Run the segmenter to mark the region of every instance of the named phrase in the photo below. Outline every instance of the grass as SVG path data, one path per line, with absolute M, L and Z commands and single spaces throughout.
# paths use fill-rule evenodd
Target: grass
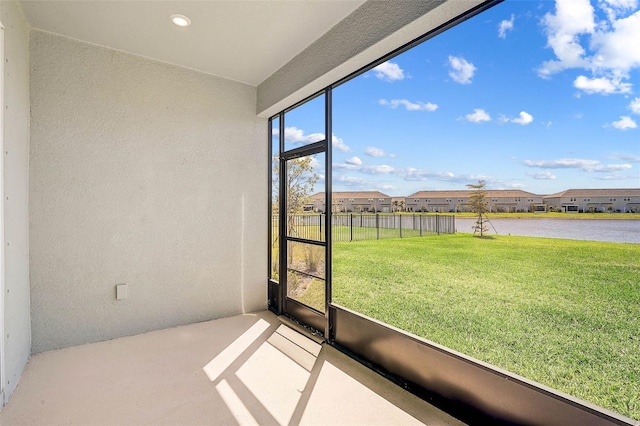
M 376 240 L 333 243 L 333 292 L 334 302 L 502 368 L 630 417 L 640 419 L 640 279 L 640 245 L 504 236 L 488 239 L 473 238 L 469 233 L 406 239 Z
M 325 263 L 324 247 L 316 245 L 294 242 L 289 242 L 287 267 L 293 268 L 287 271 L 287 288 L 289 297 L 314 308 L 320 312 L 324 312 L 325 300 L 325 293 L 324 289 L 325 283 L 324 277 Z
M 314 279 L 309 285 L 304 293 L 295 299 L 300 302 L 312 307 L 320 312 L 325 312 L 325 291 L 324 287 L 326 281 Z

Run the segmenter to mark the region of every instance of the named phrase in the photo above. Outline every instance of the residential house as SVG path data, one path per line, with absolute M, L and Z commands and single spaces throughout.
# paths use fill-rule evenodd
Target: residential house
M 550 209 L 552 208 L 558 211 L 570 213 L 587 212 L 640 212 L 640 188 L 630 188 L 628 189 L 571 189 L 554 194 L 548 195 L 543 197 L 543 201 Z
M 406 205 L 407 211 L 444 212 L 470 212 L 469 201 L 473 191 L 467 190 L 452 190 L 450 191 L 420 191 L 406 197 Z M 485 196 L 491 212 L 519 212 L 540 211 L 544 210 L 542 196 L 520 190 L 487 190 Z
M 378 191 L 357 191 L 355 192 L 333 192 L 332 195 L 333 212 L 370 212 L 387 213 L 392 212 L 392 197 Z M 324 212 L 327 210 L 325 204 L 325 192 L 320 192 L 311 196 L 309 201 L 305 206 L 306 211 Z

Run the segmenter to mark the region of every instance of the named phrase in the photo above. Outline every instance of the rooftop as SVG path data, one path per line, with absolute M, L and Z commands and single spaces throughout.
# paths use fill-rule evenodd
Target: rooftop
M 548 195 L 543 198 L 569 197 L 582 197 L 613 196 L 640 196 L 640 188 L 628 188 L 626 189 L 571 189 L 557 193 Z

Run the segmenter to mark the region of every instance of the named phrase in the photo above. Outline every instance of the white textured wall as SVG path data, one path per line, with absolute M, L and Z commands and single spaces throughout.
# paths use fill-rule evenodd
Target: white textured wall
M 12 1 L 0 1 L 0 19 L 4 27 L 4 81 L 4 104 L 2 110 L 4 117 L 2 161 L 4 170 L 4 200 L 4 235 L 5 239 L 4 256 L 4 310 L 0 306 L 0 315 L 4 315 L 4 349 L 5 377 L 1 377 L 2 389 L 4 397 L 0 396 L 0 406 L 4 404 L 14 389 L 30 355 L 31 341 L 29 299 L 29 238 L 28 234 L 29 120 L 29 62 L 28 31 L 25 19 L 18 5 Z
M 256 88 L 38 31 L 30 32 L 31 81 L 30 221 L 31 283 L 33 353 L 255 310 L 266 308 L 267 124 L 255 116 Z M 115 301 L 115 284 L 128 283 L 130 293 L 125 301 Z

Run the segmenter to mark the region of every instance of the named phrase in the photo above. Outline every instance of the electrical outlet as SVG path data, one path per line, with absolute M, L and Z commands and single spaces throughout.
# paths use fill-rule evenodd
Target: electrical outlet
M 122 300 L 127 298 L 127 292 L 128 288 L 127 284 L 120 284 L 116 285 L 116 300 Z

